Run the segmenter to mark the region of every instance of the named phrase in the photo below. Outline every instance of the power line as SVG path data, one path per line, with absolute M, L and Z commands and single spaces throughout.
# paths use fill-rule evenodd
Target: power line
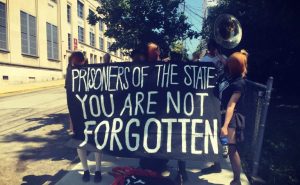
M 193 13 L 195 15 L 202 19 L 203 19 L 205 18 L 194 11 L 188 6 L 186 6 L 186 9 Z
M 197 22 L 195 23 L 200 23 L 201 21 L 202 20 L 197 18 L 199 17 L 196 17 L 189 12 L 187 10 L 188 15 L 189 14 L 188 18 L 191 19 L 195 20 Z

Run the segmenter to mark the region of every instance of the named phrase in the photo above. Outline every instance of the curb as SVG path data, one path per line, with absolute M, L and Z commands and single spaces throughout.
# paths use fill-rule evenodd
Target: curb
M 9 90 L 5 90 L 5 88 L 0 89 L 0 97 L 4 97 L 11 96 L 19 94 L 23 94 L 33 92 L 42 90 L 55 88 L 59 87 L 63 87 L 65 81 L 63 80 L 59 80 L 58 79 L 57 84 L 47 84 L 47 82 L 43 83 L 45 84 L 41 84 L 38 86 L 34 86 L 37 84 L 32 83 L 24 84 L 19 84 L 19 87 L 21 85 L 25 85 L 32 86 L 34 87 L 27 87 L 26 89 L 26 86 L 22 89 L 20 88 Z M 14 87 L 17 87 L 18 85 L 14 85 Z

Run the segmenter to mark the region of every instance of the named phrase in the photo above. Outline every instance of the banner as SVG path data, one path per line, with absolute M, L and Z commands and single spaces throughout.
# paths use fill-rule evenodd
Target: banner
M 68 106 L 73 124 L 76 139 L 81 140 L 80 147 L 84 146 L 88 143 L 111 155 L 127 157 L 146 157 L 191 160 L 216 160 L 220 152 L 218 142 L 220 107 L 219 102 L 214 93 L 216 81 L 216 70 L 212 63 L 161 63 L 137 64 L 126 62 L 124 63 L 102 64 L 90 65 L 69 69 L 67 76 L 67 94 Z

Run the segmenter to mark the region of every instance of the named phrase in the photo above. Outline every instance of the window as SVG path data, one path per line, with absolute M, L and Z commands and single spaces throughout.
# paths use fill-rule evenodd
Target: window
M 89 11 L 89 15 L 94 15 L 94 13 L 90 8 Z
M 84 4 L 82 2 L 78 0 L 77 3 L 77 11 L 78 15 L 80 18 L 84 18 Z
M 24 54 L 35 55 L 35 56 L 37 55 L 37 51 L 36 40 L 37 40 L 36 35 L 36 18 L 33 16 L 21 11 L 21 39 L 22 53 Z
M 111 47 L 111 43 L 109 42 L 107 42 L 107 51 L 110 52 L 111 52 L 110 47 Z
M 100 37 L 99 40 L 99 46 L 100 50 L 103 50 L 104 52 L 104 39 Z
M 72 50 L 72 37 L 70 33 L 68 33 L 68 50 Z
M 79 25 L 78 28 L 78 41 L 82 43 L 84 43 L 84 28 L 80 27 Z
M 7 49 L 7 37 L 6 20 L 6 9 L 5 4 L 0 2 L 0 49 Z
M 93 61 L 93 54 L 90 54 L 90 64 L 91 64 L 95 63 Z
M 103 63 L 103 57 L 100 57 L 100 63 Z
M 102 33 L 104 31 L 104 27 L 103 22 L 100 18 L 99 21 L 99 29 Z
M 57 27 L 49 23 L 47 23 L 47 47 L 48 59 L 58 60 L 58 38 Z
M 97 55 L 94 55 L 94 63 L 97 63 Z
M 68 23 L 71 23 L 71 6 L 69 5 L 67 5 L 67 19 Z
M 95 46 L 95 34 L 91 32 L 90 33 L 90 46 L 96 47 Z

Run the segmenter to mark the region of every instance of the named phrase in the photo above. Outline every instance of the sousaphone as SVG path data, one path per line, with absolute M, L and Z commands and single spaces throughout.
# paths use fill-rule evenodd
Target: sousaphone
M 218 16 L 215 22 L 214 27 L 214 34 L 215 40 L 218 44 L 227 49 L 231 49 L 236 47 L 241 41 L 242 37 L 242 30 L 240 22 L 233 16 L 229 14 L 223 14 L 219 16 Z

